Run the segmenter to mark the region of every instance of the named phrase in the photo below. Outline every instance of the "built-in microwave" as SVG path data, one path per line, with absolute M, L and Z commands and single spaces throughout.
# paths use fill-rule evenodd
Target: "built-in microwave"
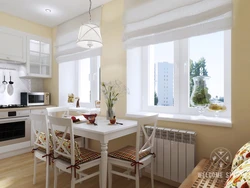
M 29 106 L 42 105 L 49 105 L 50 103 L 50 93 L 46 92 L 21 92 L 20 97 L 21 105 Z

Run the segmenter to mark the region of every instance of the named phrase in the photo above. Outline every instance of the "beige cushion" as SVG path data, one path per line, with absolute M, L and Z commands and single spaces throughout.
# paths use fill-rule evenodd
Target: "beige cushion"
M 231 172 L 232 172 L 240 165 L 246 160 L 250 158 L 250 142 L 248 142 L 245 144 L 239 149 L 234 158 L 232 164 Z
M 124 160 L 133 162 L 133 161 L 137 160 L 134 158 L 136 158 L 135 153 L 136 155 L 136 148 L 133 146 L 127 146 L 125 147 L 120 149 L 116 151 L 109 153 L 109 156 L 115 158 Z M 139 157 L 139 161 L 140 160 L 145 157 L 149 155 L 150 153 L 150 151 L 148 151 L 140 153 Z
M 246 160 L 239 166 L 234 170 L 228 179 L 225 185 L 225 188 L 249 188 L 250 186 L 250 159 Z
M 40 132 L 39 134 L 38 132 L 38 140 L 34 143 L 36 144 L 40 145 L 39 146 L 40 149 L 41 147 L 45 149 L 46 149 L 46 136 L 44 132 Z M 50 150 L 53 150 L 53 146 L 52 139 L 50 136 L 49 145 Z
M 66 139 L 63 140 L 63 145 L 65 149 L 65 151 L 61 146 L 59 149 L 60 152 L 68 155 L 68 153 L 71 154 L 71 144 L 70 140 Z M 75 140 L 75 159 L 76 161 L 80 161 L 81 159 L 79 146 L 77 142 Z M 61 143 L 62 139 L 59 135 L 58 138 L 60 141 Z M 57 145 L 56 147 L 60 146 L 59 145 L 59 143 L 55 144 Z

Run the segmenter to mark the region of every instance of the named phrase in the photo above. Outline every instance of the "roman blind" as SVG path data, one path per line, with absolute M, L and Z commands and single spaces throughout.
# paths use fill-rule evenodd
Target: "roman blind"
M 153 44 L 183 39 L 184 38 L 206 34 L 223 30 L 230 29 L 232 24 L 232 0 L 151 0 L 138 6 L 130 7 L 125 11 L 124 20 L 124 41 L 126 48 L 131 48 Z
M 89 22 L 89 15 L 90 14 L 86 13 L 82 15 L 81 15 L 70 20 L 58 26 L 56 32 L 56 59 L 58 63 L 72 61 L 101 55 L 101 48 L 91 49 L 85 49 L 77 46 L 76 43 L 79 30 L 79 29 L 81 25 Z M 91 10 L 91 17 L 92 23 L 97 24 L 95 25 L 100 25 L 101 17 L 101 7 L 98 7 L 98 8 Z

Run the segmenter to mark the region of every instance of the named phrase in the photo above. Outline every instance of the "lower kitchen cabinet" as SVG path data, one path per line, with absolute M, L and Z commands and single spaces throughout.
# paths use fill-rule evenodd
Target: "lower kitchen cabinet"
M 29 112 L 32 114 L 44 114 L 45 115 L 47 111 L 45 110 L 47 109 L 33 109 Z

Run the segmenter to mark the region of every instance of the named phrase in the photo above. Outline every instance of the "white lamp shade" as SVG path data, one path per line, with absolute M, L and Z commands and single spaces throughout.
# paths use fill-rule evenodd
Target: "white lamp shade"
M 97 25 L 93 24 L 85 24 L 80 27 L 80 28 L 77 41 L 77 45 L 83 48 L 97 48 L 102 47 L 102 39 L 100 31 L 100 29 Z

